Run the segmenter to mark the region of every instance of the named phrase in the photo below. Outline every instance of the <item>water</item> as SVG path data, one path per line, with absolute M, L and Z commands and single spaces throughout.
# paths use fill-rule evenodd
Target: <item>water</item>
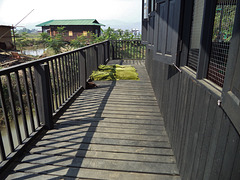
M 46 49 L 42 48 L 34 50 L 33 49 L 29 50 L 23 50 L 22 53 L 26 55 L 39 56 L 43 54 Z

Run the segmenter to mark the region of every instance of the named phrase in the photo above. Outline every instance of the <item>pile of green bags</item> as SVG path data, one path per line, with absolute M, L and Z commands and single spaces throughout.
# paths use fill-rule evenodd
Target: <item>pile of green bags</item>
M 98 69 L 100 70 L 96 71 L 93 71 L 93 72 L 90 77 L 91 79 L 95 81 L 104 80 L 139 80 L 138 75 L 135 68 L 129 65 L 100 65 Z

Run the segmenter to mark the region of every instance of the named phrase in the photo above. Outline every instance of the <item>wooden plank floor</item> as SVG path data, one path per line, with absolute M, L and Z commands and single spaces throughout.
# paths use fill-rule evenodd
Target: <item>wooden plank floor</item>
M 171 147 L 164 127 L 164 123 L 159 111 L 155 97 L 144 65 L 144 61 L 132 61 L 114 61 L 124 64 L 131 64 L 135 66 L 139 74 L 140 81 L 108 81 L 96 82 L 100 88 L 85 90 L 76 100 L 57 122 L 54 129 L 47 132 L 47 133 L 18 164 L 6 179 L 101 179 L 148 180 L 152 179 L 161 180 L 179 180 L 180 178 Z

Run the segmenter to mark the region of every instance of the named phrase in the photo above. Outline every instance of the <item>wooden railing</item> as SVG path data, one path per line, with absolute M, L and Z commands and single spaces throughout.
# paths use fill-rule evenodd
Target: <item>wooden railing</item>
M 72 98 L 81 92 L 85 87 L 87 79 L 93 70 L 97 70 L 98 65 L 107 63 L 110 58 L 110 44 L 108 40 L 100 43 L 81 48 L 76 50 L 37 60 L 0 70 L 0 88 L 1 110 L 0 152 L 0 162 L 10 158 L 7 156 L 21 147 L 42 128 L 49 129 L 53 127 L 54 122 L 61 114 L 68 105 Z
M 142 44 L 141 41 L 142 40 L 112 40 L 111 43 L 111 49 L 112 59 L 145 59 L 146 49 L 146 45 Z
M 85 88 L 86 82 L 92 71 L 97 69 L 100 64 L 106 64 L 110 59 L 145 59 L 145 45 L 141 45 L 141 41 L 136 40 L 134 41 L 106 41 L 81 48 L 72 51 L 33 61 L 14 66 L 0 70 L 0 127 L 0 169 L 2 173 L 11 163 L 17 157 L 38 137 L 49 129 L 53 128 L 54 124 L 58 118 L 66 109 L 70 104 Z

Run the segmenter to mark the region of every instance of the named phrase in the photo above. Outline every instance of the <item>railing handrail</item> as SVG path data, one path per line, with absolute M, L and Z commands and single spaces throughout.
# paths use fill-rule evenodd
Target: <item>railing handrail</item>
M 6 68 L 0 70 L 0 99 L 2 107 L 4 120 L 7 131 L 7 142 L 2 142 L 2 135 L 0 130 L 0 155 L 3 160 L 6 160 L 9 152 L 4 153 L 5 145 L 9 142 L 12 146 L 9 151 L 11 153 L 15 151 L 13 145 L 14 140 L 11 135 L 12 131 L 8 113 L 12 113 L 11 117 L 13 117 L 14 123 L 18 126 L 19 117 L 15 110 L 20 106 L 24 129 L 19 134 L 19 127 L 17 127 L 18 135 L 18 145 L 22 145 L 24 138 L 27 139 L 34 133 L 36 137 L 44 125 L 49 128 L 53 127 L 53 120 L 60 116 L 72 101 L 76 97 L 85 89 L 86 82 L 92 71 L 97 69 L 100 64 L 106 64 L 110 59 L 110 52 L 112 52 L 112 59 L 117 58 L 123 58 L 126 54 L 128 58 L 137 59 L 144 58 L 146 49 L 144 45 L 139 44 L 140 40 L 106 40 L 99 43 L 93 44 L 70 51 L 44 58 L 16 65 Z M 25 150 L 18 150 L 16 154 L 18 155 Z M 21 133 L 24 132 L 25 136 L 21 140 Z M 24 111 L 28 111 L 29 114 L 27 118 Z M 23 90 L 25 93 L 25 98 L 23 101 Z M 37 117 L 32 117 L 34 112 Z M 7 164 L 12 163 L 12 158 Z M 129 47 L 125 43 L 131 44 Z M 14 80 L 17 84 L 12 84 Z M 16 88 L 16 93 L 12 90 Z M 6 109 L 10 106 L 11 110 Z M 28 124 L 30 127 L 28 133 Z M 47 118 L 49 122 L 45 122 Z M 9 94 L 12 97 L 9 99 Z M 9 111 L 14 111 L 13 113 Z M 28 144 L 23 145 L 27 146 Z M 1 167 L 2 172 L 3 168 Z
M 32 133 L 37 132 L 42 129 L 43 125 L 49 129 L 53 127 L 54 120 L 61 115 L 68 106 L 77 95 L 81 93 L 86 86 L 86 81 L 91 72 L 97 69 L 99 64 L 106 64 L 110 57 L 109 53 L 110 51 L 109 40 L 93 44 L 70 51 L 44 58 L 24 63 L 6 68 L 0 70 L 0 98 L 2 107 L 4 122 L 7 131 L 5 135 L 6 141 L 2 141 L 2 131 L 0 131 L 0 156 L 3 162 L 9 154 L 15 151 L 16 145 L 18 146 L 23 144 L 24 140 L 30 137 Z M 17 131 L 17 143 L 12 143 L 16 141 L 12 135 L 12 131 Z M 22 120 L 22 125 L 23 129 L 19 128 L 19 123 L 20 117 Z M 20 108 L 21 112 L 17 113 L 16 108 Z M 8 144 L 13 145 L 6 151 Z M 10 118 L 14 121 L 14 126 L 12 126 Z M 23 100 L 23 91 L 25 97 Z M 27 117 L 25 112 L 29 113 Z M 21 135 L 22 133 L 26 135 Z
M 29 62 L 25 62 L 20 64 L 9 67 L 7 67 L 3 69 L 0 70 L 0 75 L 4 75 L 6 72 L 6 74 L 12 72 L 14 72 L 30 66 L 33 66 L 38 64 L 42 64 L 51 60 L 52 59 L 62 56 L 70 54 L 76 52 L 84 50 L 94 46 L 102 44 L 106 42 L 109 42 L 109 40 L 106 40 L 98 43 L 96 43 L 79 48 L 75 49 L 71 51 L 65 52 L 51 56 L 50 56 L 43 58 L 35 60 Z

